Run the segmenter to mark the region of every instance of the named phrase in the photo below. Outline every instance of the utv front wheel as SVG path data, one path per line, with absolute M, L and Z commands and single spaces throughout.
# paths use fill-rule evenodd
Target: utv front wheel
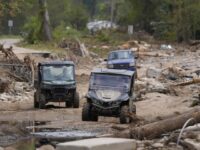
M 82 110 L 82 121 L 98 121 L 98 115 L 94 112 L 92 111 L 92 107 L 90 103 L 85 103 Z
M 91 104 L 87 103 L 86 102 L 83 106 L 82 113 L 82 121 L 90 121 L 91 120 L 90 118 L 91 112 L 90 114 L 91 110 Z
M 37 98 L 36 91 L 34 94 L 34 108 L 38 108 L 39 106 L 39 102 L 38 104 Z
M 39 108 L 41 109 L 45 109 L 46 100 L 44 95 L 40 95 L 39 104 Z
M 73 105 L 74 108 L 79 108 L 79 106 L 80 100 L 79 95 L 77 91 L 74 96 Z
M 72 102 L 70 101 L 65 101 L 65 107 L 67 108 L 71 108 L 72 106 Z
M 129 123 L 130 121 L 130 117 L 128 115 L 129 109 L 127 105 L 125 105 L 121 107 L 119 119 L 120 119 L 120 123 L 123 124 Z

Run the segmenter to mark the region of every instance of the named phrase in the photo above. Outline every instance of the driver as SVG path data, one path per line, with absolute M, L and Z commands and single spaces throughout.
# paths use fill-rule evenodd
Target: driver
M 44 80 L 52 80 L 52 76 L 51 71 L 49 68 L 45 68 L 44 71 Z

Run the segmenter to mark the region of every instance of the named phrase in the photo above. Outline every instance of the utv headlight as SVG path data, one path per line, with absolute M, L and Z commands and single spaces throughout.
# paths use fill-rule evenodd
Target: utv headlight
M 113 67 L 114 69 L 114 65 L 112 64 L 108 64 L 108 66 L 107 67 L 112 69 Z
M 129 66 L 134 67 L 135 65 L 135 63 L 133 62 L 129 64 Z

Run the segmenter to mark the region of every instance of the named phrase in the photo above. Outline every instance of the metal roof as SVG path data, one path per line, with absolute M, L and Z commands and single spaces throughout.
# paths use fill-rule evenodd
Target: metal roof
M 135 72 L 133 71 L 125 70 L 119 69 L 121 70 L 116 69 L 112 69 L 100 68 L 96 68 L 94 69 L 93 69 L 91 73 L 107 74 L 115 74 L 120 75 L 133 76 Z
M 39 65 L 74 65 L 74 62 L 70 61 L 58 61 L 52 60 L 54 61 L 50 61 L 40 62 Z

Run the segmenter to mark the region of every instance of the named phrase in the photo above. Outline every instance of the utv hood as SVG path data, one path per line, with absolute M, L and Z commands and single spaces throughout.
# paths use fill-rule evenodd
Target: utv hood
M 125 93 L 119 90 L 103 89 L 99 89 L 101 90 L 93 90 L 89 91 L 87 96 L 89 96 L 87 97 L 93 99 L 93 98 L 97 100 L 101 100 L 106 102 L 120 100 L 125 101 L 129 99 L 129 97 L 128 93 Z

